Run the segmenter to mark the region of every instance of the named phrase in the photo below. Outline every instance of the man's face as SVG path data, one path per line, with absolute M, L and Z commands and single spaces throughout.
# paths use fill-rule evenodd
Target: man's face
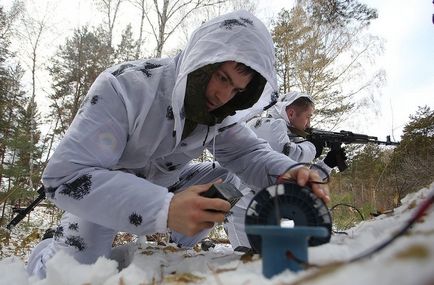
M 310 121 L 314 111 L 314 107 L 312 106 L 308 106 L 307 110 L 301 111 L 297 111 L 295 108 L 289 107 L 286 110 L 287 115 L 289 120 L 293 127 L 300 130 L 304 130 L 309 127 L 310 127 Z
M 212 75 L 207 86 L 205 95 L 207 101 L 206 105 L 208 111 L 212 111 L 220 107 L 232 99 L 238 92 L 243 92 L 247 86 L 250 82 L 253 76 L 252 74 L 241 74 L 236 68 L 237 63 L 234 61 L 227 61 L 222 64 Z

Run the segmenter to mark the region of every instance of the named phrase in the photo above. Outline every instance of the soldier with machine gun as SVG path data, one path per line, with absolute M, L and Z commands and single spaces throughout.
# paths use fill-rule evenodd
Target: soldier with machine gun
M 342 144 L 358 143 L 363 144 L 370 143 L 390 145 L 396 145 L 397 143 L 391 142 L 389 137 L 384 141 L 379 141 L 376 137 L 344 131 L 338 132 L 332 132 L 315 129 L 310 127 L 310 120 L 314 110 L 314 103 L 312 97 L 306 94 L 298 92 L 289 92 L 279 101 L 269 109 L 267 117 L 257 117 L 247 122 L 248 126 L 255 132 L 258 137 L 266 140 L 274 150 L 281 152 L 288 156 L 295 161 L 309 163 L 320 157 L 325 146 L 330 149 L 323 160 L 318 160 L 314 163 L 321 168 L 320 175 L 324 178 L 329 174 L 334 167 L 338 167 L 339 171 L 343 171 L 347 168 L 345 151 Z M 247 188 L 243 190 L 244 197 L 232 208 L 232 214 L 229 218 L 226 227 L 231 244 L 236 251 L 247 251 L 250 245 L 244 230 L 244 220 L 246 208 L 253 197 L 255 189 Z
M 321 155 L 322 150 L 316 148 L 315 144 L 307 140 L 298 134 L 305 135 L 304 130 L 310 127 L 310 120 L 314 110 L 314 106 L 313 99 L 309 95 L 298 92 L 289 92 L 279 101 L 270 108 L 268 117 L 259 117 L 248 121 L 247 124 L 259 138 L 266 140 L 273 149 L 286 155 L 297 162 L 311 163 L 313 160 Z M 228 233 L 229 240 L 235 251 L 247 251 L 250 247 L 244 228 L 244 222 L 245 214 L 248 204 L 258 190 L 248 186 L 241 190 L 244 195 L 241 199 L 232 209 L 232 215 L 228 217 L 228 221 L 225 226 Z M 335 157 L 338 155 L 345 159 L 345 152 L 343 148 L 339 147 L 329 151 L 324 160 L 317 161 L 316 165 L 320 166 L 325 172 L 320 174 L 324 179 L 337 164 Z M 291 128 L 296 133 L 290 134 Z

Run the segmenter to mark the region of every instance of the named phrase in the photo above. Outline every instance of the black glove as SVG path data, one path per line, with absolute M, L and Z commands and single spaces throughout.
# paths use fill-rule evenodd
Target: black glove
M 347 159 L 345 151 L 341 146 L 337 146 L 339 147 L 334 147 L 329 151 L 324 159 L 324 163 L 331 168 L 338 166 L 340 171 L 342 171 L 347 168 L 345 161 Z

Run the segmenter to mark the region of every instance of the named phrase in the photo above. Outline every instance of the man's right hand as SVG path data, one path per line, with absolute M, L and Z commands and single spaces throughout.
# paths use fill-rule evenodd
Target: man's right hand
M 230 203 L 222 199 L 216 198 L 207 198 L 199 195 L 200 193 L 209 189 L 214 182 L 206 184 L 190 186 L 185 190 L 174 195 L 169 205 L 168 218 L 167 224 L 169 228 L 187 236 L 192 236 L 207 228 L 212 228 L 216 222 L 223 222 L 225 218 L 225 214 L 228 213 L 231 207 Z

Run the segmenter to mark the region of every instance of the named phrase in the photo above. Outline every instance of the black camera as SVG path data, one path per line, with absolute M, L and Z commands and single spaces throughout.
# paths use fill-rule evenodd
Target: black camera
M 232 184 L 223 182 L 224 183 L 217 184 L 213 184 L 207 191 L 200 193 L 201 196 L 209 198 L 219 198 L 228 201 L 231 205 L 232 208 L 241 198 L 243 196 L 241 192 L 233 185 Z

